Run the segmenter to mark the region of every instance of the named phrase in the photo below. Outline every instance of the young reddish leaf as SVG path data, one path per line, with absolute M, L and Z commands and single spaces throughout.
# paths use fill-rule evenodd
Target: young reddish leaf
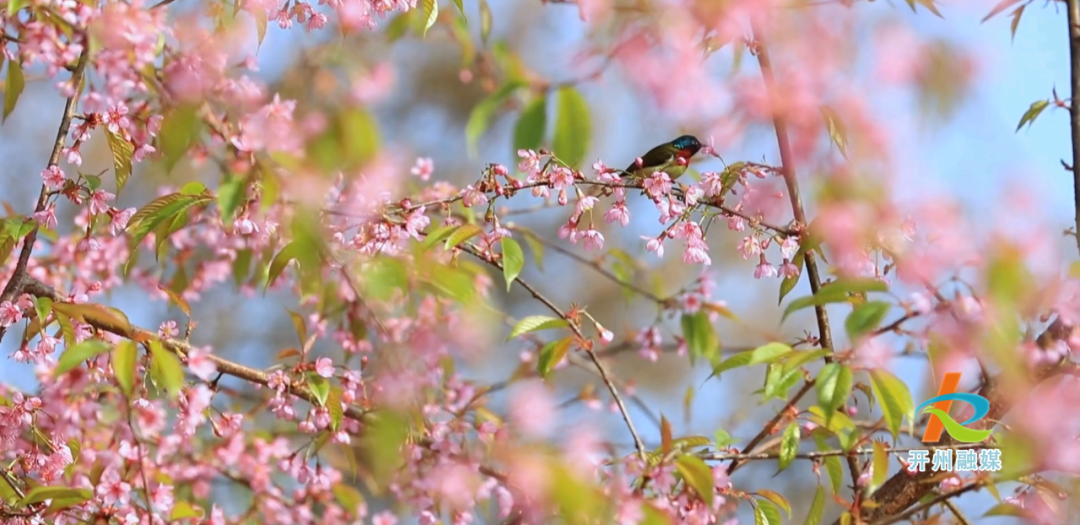
M 980 22 L 985 22 L 1008 8 L 1013 5 L 1020 2 L 1022 0 L 1000 0 L 991 10 Z
M 306 325 L 306 322 L 303 316 L 292 310 L 287 310 L 293 324 L 301 346 L 302 347 L 306 346 L 308 337 Z
M 125 339 L 119 342 L 112 352 L 112 365 L 116 379 L 125 395 L 130 396 L 134 390 L 135 382 L 135 377 L 138 354 L 136 344 L 130 340 Z
M 661 415 L 661 454 L 666 457 L 672 449 L 672 429 L 670 423 L 665 416 Z
M 291 357 L 301 356 L 302 354 L 298 349 L 294 348 L 288 348 L 281 351 L 276 355 L 276 359 L 279 360 Z
M 166 294 L 173 303 L 176 304 L 185 315 L 190 318 L 191 314 L 190 306 L 183 296 L 169 288 L 163 286 L 159 284 L 158 286 L 159 290 Z

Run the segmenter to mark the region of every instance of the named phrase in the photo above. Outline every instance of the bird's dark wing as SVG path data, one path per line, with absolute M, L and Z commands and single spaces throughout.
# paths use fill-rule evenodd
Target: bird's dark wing
M 625 171 L 628 173 L 643 172 L 651 168 L 662 168 L 668 166 L 675 158 L 675 149 L 669 144 L 662 144 L 653 148 L 641 157 L 643 162 L 641 168 L 637 166 L 636 162 L 632 163 Z

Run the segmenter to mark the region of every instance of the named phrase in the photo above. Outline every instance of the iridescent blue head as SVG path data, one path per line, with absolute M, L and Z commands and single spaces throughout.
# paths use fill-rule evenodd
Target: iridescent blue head
M 691 135 L 684 135 L 675 139 L 671 144 L 680 151 L 689 154 L 686 156 L 692 156 L 698 152 L 703 146 L 697 138 Z

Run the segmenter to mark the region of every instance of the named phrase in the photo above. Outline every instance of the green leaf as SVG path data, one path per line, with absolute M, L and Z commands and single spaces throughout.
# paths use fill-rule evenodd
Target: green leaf
M 336 432 L 339 428 L 344 418 L 344 410 L 342 398 L 343 392 L 342 387 L 333 386 L 330 390 L 326 403 L 331 419 L 331 430 Z
M 755 509 L 755 525 L 781 525 L 781 516 L 780 512 L 772 502 L 759 500 Z
M 463 4 L 463 0 L 454 0 L 454 3 L 457 8 L 463 19 L 467 20 Z
M 811 351 L 794 351 L 787 357 L 783 361 L 785 371 L 797 368 L 807 363 L 832 354 L 831 349 L 820 349 Z
M 469 156 L 473 158 L 477 157 L 477 143 L 488 127 L 492 118 L 506 99 L 525 85 L 520 82 L 508 82 L 495 92 L 475 106 L 471 112 L 466 125 L 466 137 Z
M 339 504 L 346 510 L 351 512 L 365 502 L 363 495 L 354 487 L 339 481 L 332 487 L 332 491 Z
M 151 376 L 157 385 L 163 388 L 168 392 L 170 397 L 175 397 L 183 387 L 184 381 L 184 374 L 182 365 L 174 354 L 164 348 L 159 340 L 155 339 L 150 342 L 150 351 L 152 359 L 151 366 Z
M 378 124 L 374 116 L 368 111 L 358 108 L 351 108 L 340 112 L 337 123 L 339 130 L 340 147 L 346 162 L 346 167 L 353 168 L 359 168 L 376 157 L 381 142 Z
M 1019 132 L 1023 127 L 1026 124 L 1030 126 L 1049 105 L 1050 101 L 1044 99 L 1032 103 L 1028 110 L 1023 115 L 1015 131 Z
M 30 490 L 18 504 L 22 507 L 36 503 L 40 503 L 46 500 L 70 499 L 82 502 L 90 500 L 93 496 L 92 490 L 88 489 L 74 488 L 58 486 L 37 486 Z
M 457 246 L 463 242 L 484 232 L 481 227 L 474 224 L 465 224 L 448 236 L 445 243 L 444 248 L 449 250 Z
M 818 376 L 815 386 L 817 391 L 818 403 L 823 410 L 827 426 L 837 410 L 843 405 L 850 395 L 853 384 L 853 374 L 848 366 L 838 363 L 829 363 L 823 367 Z
M 107 142 L 112 155 L 113 165 L 116 179 L 117 191 L 119 195 L 127 182 L 132 172 L 132 157 L 134 153 L 134 146 L 128 141 L 121 136 L 110 131 L 106 130 Z
M 822 105 L 820 110 L 825 120 L 827 130 L 832 141 L 837 147 L 844 158 L 847 158 L 847 150 L 848 142 L 846 128 L 834 109 L 827 105 Z
M 711 469 L 700 458 L 687 454 L 679 456 L 676 460 L 676 469 L 690 487 L 696 491 L 705 503 L 707 507 L 711 508 L 714 495 L 714 481 Z
M 723 361 L 713 369 L 710 377 L 719 377 L 723 372 L 748 365 L 753 355 L 753 351 L 746 351 L 734 355 Z
M 543 270 L 543 263 L 544 249 L 543 245 L 537 237 L 530 233 L 526 233 L 524 238 L 532 253 L 534 262 L 541 271 Z
M 520 274 L 524 266 L 524 254 L 520 245 L 513 239 L 509 237 L 503 237 L 501 240 L 503 260 L 502 262 L 504 278 L 506 282 L 507 291 L 509 292 L 513 282 Z
M 785 470 L 794 460 L 799 448 L 801 435 L 799 426 L 797 422 L 793 422 L 788 425 L 783 434 L 780 448 L 779 463 L 779 471 Z
M 14 19 L 16 15 L 21 9 L 27 5 L 27 0 L 9 0 L 8 5 L 8 14 L 9 18 Z
M 906 384 L 894 375 L 884 370 L 870 370 L 871 385 L 873 393 L 880 405 L 885 419 L 893 438 L 896 439 L 905 416 L 913 423 L 915 415 L 915 406 L 908 388 Z
M 421 247 L 425 250 L 429 249 L 437 243 L 447 238 L 448 236 L 461 227 L 461 225 L 449 225 L 447 226 L 443 226 L 436 229 L 427 234 L 421 244 Z
M 823 513 L 825 504 L 825 494 L 824 487 L 819 485 L 816 490 L 812 505 L 804 521 L 804 525 L 819 525 L 823 517 Z
M 109 351 L 112 347 L 107 343 L 98 339 L 87 339 L 87 340 L 67 348 L 60 357 L 54 370 L 54 377 L 57 377 L 75 368 L 87 360 Z
M 325 378 L 314 373 L 308 373 L 307 378 L 310 389 L 317 399 L 319 406 L 325 406 L 330 393 L 330 383 Z
M 715 434 L 715 444 L 716 448 L 722 448 L 737 442 L 738 440 L 732 437 L 726 430 L 722 429 L 718 429 Z
M 789 501 L 785 497 L 778 493 L 767 489 L 757 489 L 758 496 L 759 496 L 764 498 L 774 504 L 783 511 L 790 517 L 791 513 L 791 506 Z
M 436 271 L 431 274 L 428 280 L 439 292 L 463 304 L 468 304 L 472 302 L 476 292 L 473 278 L 469 275 L 459 270 L 456 271 L 448 270 Z
M 480 14 L 481 40 L 485 46 L 487 44 L 493 24 L 493 19 L 490 7 L 486 0 L 478 0 Z
M 542 330 L 567 327 L 569 326 L 566 320 L 542 315 L 535 315 L 526 317 L 517 322 L 512 329 L 508 341 L 526 333 Z
M 832 490 L 834 494 L 839 495 L 843 486 L 843 467 L 840 459 L 836 456 L 829 456 L 824 459 L 824 465 L 830 480 Z
M 699 358 L 705 358 L 710 361 L 719 354 L 719 342 L 715 334 L 714 329 L 706 311 L 701 310 L 692 314 L 683 314 L 681 318 L 681 327 L 692 362 Z
M 438 1 L 436 0 L 423 0 L 423 6 L 425 14 L 425 22 L 423 30 L 423 37 L 426 37 L 427 32 L 435 23 L 438 17 L 439 12 Z
M 200 508 L 192 506 L 189 502 L 182 501 L 175 501 L 170 516 L 170 520 L 177 520 L 191 518 L 202 519 L 204 514 L 204 510 Z
M 854 342 L 860 337 L 878 328 L 884 318 L 887 314 L 891 306 L 889 303 L 881 301 L 870 301 L 857 306 L 848 317 L 845 322 L 845 328 L 851 341 Z
M 132 394 L 135 384 L 135 378 L 137 359 L 137 348 L 134 342 L 125 338 L 117 344 L 112 353 L 112 365 L 116 379 L 125 395 L 129 396 Z
M 13 60 L 8 62 L 8 68 L 5 85 L 3 118 L 1 121 L 6 121 L 7 118 L 15 108 L 24 89 L 25 83 L 22 67 L 18 60 Z
M 873 473 L 869 490 L 870 494 L 884 483 L 887 477 L 889 466 L 889 457 L 885 447 L 885 444 L 879 441 L 874 441 L 872 446 L 873 450 Z
M 222 219 L 226 225 L 231 224 L 234 213 L 246 196 L 247 185 L 243 177 L 235 176 L 230 178 L 218 187 L 216 197 L 218 208 Z
M 759 347 L 752 351 L 749 359 L 748 366 L 765 363 L 774 363 L 794 351 L 790 346 L 783 343 L 776 342 L 772 342 Z
M 1 502 L 13 507 L 20 498 L 19 494 L 4 473 L 0 473 L 0 502 Z
M 766 379 L 764 390 L 765 401 L 773 398 L 782 399 L 786 399 L 788 391 L 799 382 L 802 377 L 801 371 L 797 369 L 789 370 L 785 370 L 784 367 L 778 364 L 769 364 L 767 368 Z
M 537 365 L 537 370 L 540 375 L 545 378 L 549 375 L 553 368 L 565 357 L 572 345 L 574 337 L 570 336 L 565 338 L 545 344 L 540 353 Z
M 271 262 L 267 279 L 266 284 L 267 289 L 271 287 L 287 265 L 291 261 L 297 258 L 302 247 L 296 240 L 283 247 L 275 256 Z
M 165 163 L 166 173 L 171 172 L 180 159 L 184 157 L 198 133 L 201 122 L 194 107 L 187 105 L 182 105 L 165 114 L 161 125 L 161 129 L 158 134 L 158 144 L 162 152 Z M 262 21 L 263 27 L 259 37 L 260 44 L 265 31 L 265 16 Z
M 1016 517 L 1022 518 L 1027 516 L 1023 509 L 1017 505 L 1012 503 L 999 503 L 994 506 L 985 513 L 983 517 L 1003 516 Z
M 553 149 L 558 158 L 571 167 L 576 167 L 581 163 L 588 151 L 590 141 L 591 129 L 589 110 L 587 103 L 576 89 L 570 86 L 559 89 L 557 96 L 557 114 L 553 142 Z
M 515 125 L 514 136 L 514 146 L 516 158 L 516 150 L 524 149 L 531 150 L 538 150 L 541 146 L 546 129 L 547 106 L 546 108 L 546 96 L 537 96 L 524 109 Z
M 785 310 L 781 320 L 785 320 L 791 313 L 805 308 L 833 303 L 838 303 L 847 301 L 849 293 L 888 292 L 887 285 L 879 280 L 858 278 L 859 279 L 841 279 L 827 284 L 821 287 L 816 294 L 799 298 L 791 302 Z

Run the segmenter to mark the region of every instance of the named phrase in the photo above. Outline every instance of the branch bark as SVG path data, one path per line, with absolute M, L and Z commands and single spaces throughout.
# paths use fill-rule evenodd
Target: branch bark
M 1074 210 L 1077 233 L 1075 237 L 1079 250 L 1080 248 L 1080 104 L 1076 103 L 1080 95 L 1080 0 L 1067 0 L 1067 17 L 1069 29 L 1070 53 L 1071 95 L 1069 106 L 1070 114 L 1072 154 L 1072 173 L 1074 188 Z

